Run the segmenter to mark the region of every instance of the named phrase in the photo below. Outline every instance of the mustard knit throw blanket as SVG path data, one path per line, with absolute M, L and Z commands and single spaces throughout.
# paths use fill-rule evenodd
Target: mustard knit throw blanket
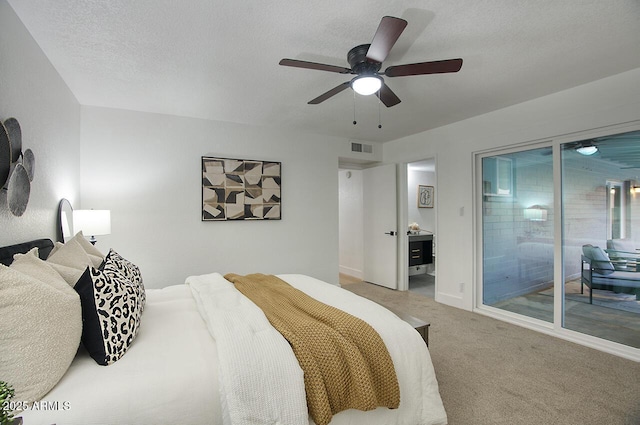
M 317 425 L 327 425 L 335 413 L 351 408 L 367 411 L 382 406 L 394 409 L 399 406 L 400 392 L 393 363 L 384 343 L 376 331 L 364 321 L 336 308 L 320 302 L 272 275 L 255 274 L 244 276 L 229 273 L 224 277 L 234 284 L 237 289 L 262 309 L 269 321 L 284 337 L 290 344 L 304 374 L 307 402 L 310 415 Z

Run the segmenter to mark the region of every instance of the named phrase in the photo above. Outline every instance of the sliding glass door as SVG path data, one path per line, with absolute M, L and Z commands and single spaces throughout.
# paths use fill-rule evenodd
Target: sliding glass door
M 511 153 L 488 156 L 482 159 L 482 169 L 483 285 L 482 299 L 484 304 L 549 322 L 553 322 L 553 266 L 554 262 L 553 239 L 554 235 L 553 218 L 553 167 L 551 146 Z
M 566 142 L 549 141 L 548 146 L 487 153 L 479 158 L 481 182 L 477 187 L 481 190 L 481 305 L 540 321 L 556 331 L 566 329 L 640 349 L 640 130 L 591 139 Z M 555 229 L 554 222 L 562 224 L 560 229 Z
M 562 144 L 562 192 L 564 248 L 564 289 L 565 305 L 563 313 L 564 327 L 576 331 L 640 349 L 640 132 L 626 133 Z

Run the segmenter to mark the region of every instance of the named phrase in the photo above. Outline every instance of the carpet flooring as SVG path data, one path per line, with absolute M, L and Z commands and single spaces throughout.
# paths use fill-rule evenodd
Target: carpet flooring
M 640 425 L 640 364 L 631 361 L 481 315 L 436 303 L 433 299 L 408 291 L 400 292 L 366 283 L 343 283 L 343 288 L 387 306 L 431 323 L 429 348 L 439 384 L 440 392 L 451 425 Z

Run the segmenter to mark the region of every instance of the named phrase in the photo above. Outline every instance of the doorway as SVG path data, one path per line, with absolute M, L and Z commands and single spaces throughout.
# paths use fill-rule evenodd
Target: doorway
M 435 249 L 436 237 L 435 233 L 436 225 L 436 210 L 435 206 L 436 190 L 436 163 L 434 158 L 407 163 L 407 204 L 408 242 L 408 290 L 435 299 L 436 263 Z
M 628 209 L 630 193 L 630 185 L 622 181 L 612 180 L 607 180 L 606 186 L 607 200 L 607 239 L 625 239 L 629 237 L 627 229 L 631 226 L 628 220 L 629 213 Z
M 399 281 L 397 264 L 398 252 L 398 226 L 396 194 L 397 186 L 397 164 L 376 164 L 359 169 L 339 167 L 339 271 L 341 283 L 350 283 L 364 281 L 397 290 Z
M 435 158 L 428 158 L 399 166 L 398 182 L 399 186 L 397 207 L 397 240 L 398 246 L 397 289 L 413 291 L 435 299 L 436 273 L 436 211 L 437 193 Z M 363 224 L 365 220 L 365 199 L 364 192 L 365 168 L 339 167 L 339 246 L 340 282 L 346 284 L 365 280 L 365 232 Z M 386 203 L 391 205 L 391 197 L 385 197 Z M 407 224 L 414 224 L 414 229 L 410 230 Z

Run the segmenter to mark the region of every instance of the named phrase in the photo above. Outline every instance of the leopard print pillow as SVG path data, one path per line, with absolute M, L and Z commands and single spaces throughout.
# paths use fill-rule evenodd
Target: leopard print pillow
M 138 332 L 141 316 L 139 299 L 134 286 L 127 279 L 106 273 L 89 266 L 76 285 L 75 288 L 79 295 L 81 300 L 83 320 L 82 341 L 92 358 L 100 365 L 108 365 L 113 363 L 123 356 L 132 344 Z
M 111 249 L 105 259 L 102 269 L 108 274 L 117 276 L 128 280 L 134 285 L 140 304 L 140 314 L 144 309 L 146 298 L 145 289 L 143 283 L 142 275 L 139 268 L 134 264 L 123 257 L 115 251 Z

